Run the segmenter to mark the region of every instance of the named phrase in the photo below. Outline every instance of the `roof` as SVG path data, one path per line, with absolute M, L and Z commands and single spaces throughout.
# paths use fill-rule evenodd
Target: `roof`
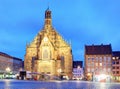
M 11 58 L 13 57 L 5 53 L 1 52 L 0 51 L 0 56 L 9 57 L 7 58 Z
M 14 59 L 14 60 L 18 60 L 22 61 L 22 59 L 14 57 L 2 52 L 0 52 L 0 56 L 2 56 Z
M 77 68 L 78 66 L 83 67 L 83 61 L 73 61 L 73 68 Z
M 120 57 L 120 51 L 113 51 L 112 53 L 113 57 Z
M 105 55 L 112 54 L 112 51 L 111 44 L 107 45 L 100 44 L 102 45 L 86 45 L 85 48 L 85 54 L 88 55 Z
M 15 60 L 23 61 L 22 60 L 22 59 L 14 57 L 12 58 Z

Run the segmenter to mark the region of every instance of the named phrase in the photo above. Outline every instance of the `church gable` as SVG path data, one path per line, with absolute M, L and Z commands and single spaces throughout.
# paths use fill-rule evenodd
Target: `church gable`
M 52 53 L 53 55 L 54 47 L 47 36 L 43 36 L 45 37 L 43 38 L 39 47 L 39 57 L 43 60 L 49 60 L 53 58 Z
M 45 35 L 42 40 L 40 45 L 41 47 L 44 46 L 54 47 L 47 35 Z
M 48 38 L 50 39 L 51 43 L 54 47 L 54 48 L 58 49 L 56 48 L 63 47 L 70 47 L 70 46 L 62 37 L 54 28 L 49 28 L 49 30 L 48 32 L 45 28 L 40 32 L 39 33 L 41 36 L 43 40 L 44 34 L 47 34 Z

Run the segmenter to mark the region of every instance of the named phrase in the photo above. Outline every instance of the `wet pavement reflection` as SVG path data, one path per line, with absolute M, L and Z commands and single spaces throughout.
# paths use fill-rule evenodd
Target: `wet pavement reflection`
M 102 83 L 96 82 L 80 81 L 34 81 L 18 80 L 0 80 L 0 89 L 120 89 L 120 83 Z

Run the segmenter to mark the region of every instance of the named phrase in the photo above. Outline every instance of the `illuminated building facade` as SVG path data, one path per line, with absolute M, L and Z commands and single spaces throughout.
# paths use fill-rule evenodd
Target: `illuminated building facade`
M 66 76 L 70 78 L 72 77 L 72 50 L 70 44 L 69 44 L 61 37 L 59 33 L 57 33 L 55 29 L 52 27 L 52 23 L 51 12 L 48 7 L 48 9 L 45 12 L 45 21 L 43 29 L 39 32 L 32 42 L 26 46 L 26 51 L 24 65 L 26 71 L 37 72 L 37 73 L 48 74 L 55 76 L 59 76 L 61 75 Z
M 112 80 L 115 81 L 120 82 L 120 51 L 115 51 L 113 52 L 112 61 L 112 73 L 113 71 L 112 76 Z
M 85 48 L 85 76 L 87 79 L 88 80 L 93 80 L 93 79 L 97 81 L 101 80 L 96 78 L 98 77 L 96 76 L 102 75 L 100 74 L 108 75 L 107 77 L 111 78 L 110 77 L 112 73 L 112 65 L 111 67 L 112 63 L 112 50 L 111 45 L 106 45 L 100 44 L 102 45 L 86 45 Z
M 1 52 L 0 53 L 0 78 L 5 78 L 6 77 L 6 73 L 10 73 L 15 74 L 19 72 L 19 71 L 22 67 L 22 59 L 21 59 L 14 57 L 11 56 L 5 53 Z
M 82 64 L 83 66 L 83 61 L 73 61 L 73 75 L 72 79 L 75 80 L 80 80 L 84 78 L 84 74 Z

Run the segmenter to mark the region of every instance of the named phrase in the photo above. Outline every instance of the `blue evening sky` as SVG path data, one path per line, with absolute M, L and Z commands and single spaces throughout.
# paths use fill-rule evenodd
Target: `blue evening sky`
M 24 60 L 25 51 L 26 47 L 26 42 L 31 42 L 36 35 L 42 28 L 44 24 L 44 13 L 47 8 L 49 3 L 50 10 L 52 11 L 52 18 L 53 26 L 63 37 L 66 41 L 70 41 L 71 40 L 74 59 L 75 60 L 84 60 L 84 45 L 99 44 L 103 43 L 104 44 L 109 44 L 111 43 L 113 51 L 114 50 L 120 50 L 120 0 L 0 0 L 0 51 L 11 55 L 17 57 L 21 58 Z

